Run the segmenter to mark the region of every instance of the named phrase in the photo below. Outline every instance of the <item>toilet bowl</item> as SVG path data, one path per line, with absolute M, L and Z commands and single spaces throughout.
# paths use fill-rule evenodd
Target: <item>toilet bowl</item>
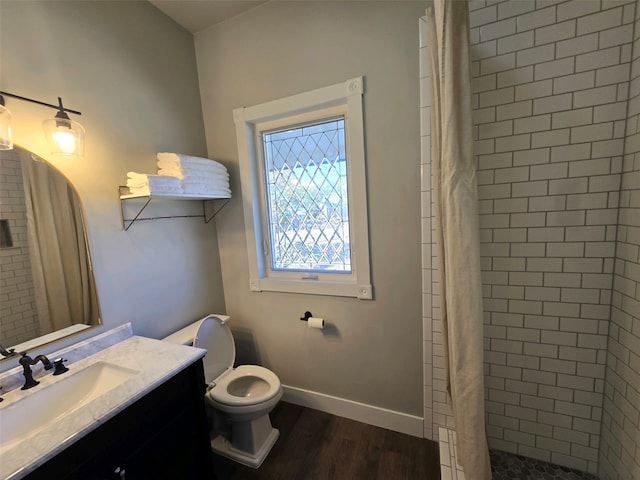
M 186 344 L 206 349 L 207 353 L 203 359 L 205 379 L 208 385 L 205 397 L 210 423 L 211 448 L 214 452 L 253 468 L 259 468 L 279 436 L 279 431 L 271 426 L 269 415 L 282 396 L 282 388 L 279 378 L 271 371 L 263 367 L 255 365 L 243 365 L 233 368 L 235 357 L 235 342 L 227 323 L 230 317 L 223 315 L 210 315 L 168 336 L 163 340 L 175 343 Z

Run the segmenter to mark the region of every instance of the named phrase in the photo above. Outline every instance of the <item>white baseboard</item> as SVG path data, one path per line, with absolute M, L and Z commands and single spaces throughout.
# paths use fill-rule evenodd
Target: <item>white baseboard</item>
M 423 418 L 361 403 L 299 388 L 283 385 L 283 394 L 282 401 L 311 408 L 379 427 L 421 438 L 424 436 L 423 425 Z

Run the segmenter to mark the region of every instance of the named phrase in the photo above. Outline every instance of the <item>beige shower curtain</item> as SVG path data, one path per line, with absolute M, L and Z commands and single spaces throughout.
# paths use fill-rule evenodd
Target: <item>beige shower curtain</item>
M 469 19 L 467 0 L 434 0 L 434 6 L 426 11 L 431 89 L 431 146 L 434 192 L 436 239 L 438 246 L 441 295 L 441 304 L 447 385 L 456 425 L 457 441 L 457 457 L 468 480 L 487 480 L 492 477 L 485 428 L 483 372 L 483 313 L 481 288 L 477 189 L 473 147 L 469 44 Z
M 95 290 L 92 286 L 93 276 L 89 270 L 90 261 L 87 249 L 81 208 L 71 188 L 64 177 L 43 161 L 31 156 L 27 151 L 21 154 L 26 206 L 29 245 L 35 294 L 41 335 L 49 333 L 74 324 L 91 324 L 92 319 L 97 317 L 97 300 L 93 294 Z

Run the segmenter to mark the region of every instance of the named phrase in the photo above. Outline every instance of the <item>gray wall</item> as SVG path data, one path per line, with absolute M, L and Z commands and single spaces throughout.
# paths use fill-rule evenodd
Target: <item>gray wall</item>
M 73 161 L 49 158 L 40 122 L 54 114 L 54 110 L 11 99 L 6 102 L 13 115 L 15 143 L 49 160 L 75 184 L 85 208 L 104 323 L 103 330 L 131 321 L 135 333 L 158 338 L 210 312 L 224 310 L 215 223 L 206 224 L 200 219 L 155 220 L 137 223 L 127 232 L 121 230 L 117 186 L 125 184 L 127 171 L 156 173 L 155 154 L 159 151 L 175 151 L 206 156 L 206 149 L 192 36 L 147 2 L 108 2 L 2 1 L 0 5 L 0 86 L 2 90 L 52 103 L 61 95 L 67 107 L 83 111 L 79 119 L 87 129 L 85 159 Z
M 234 197 L 217 222 L 227 313 L 232 316 L 231 326 L 238 341 L 239 362 L 258 361 L 276 372 L 285 384 L 422 417 L 422 348 L 419 197 L 418 19 L 424 12 L 425 2 L 271 2 L 195 35 L 195 40 L 208 149 L 229 166 Z M 338 83 L 361 74 L 365 77 L 364 113 L 371 261 L 375 300 L 369 301 L 337 297 L 250 292 L 236 140 L 232 110 Z M 324 318 L 329 325 L 324 331 L 310 330 L 298 318 L 307 310 Z

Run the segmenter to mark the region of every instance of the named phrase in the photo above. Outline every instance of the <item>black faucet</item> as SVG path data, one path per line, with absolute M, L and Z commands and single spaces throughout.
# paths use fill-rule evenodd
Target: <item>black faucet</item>
M 34 379 L 32 373 L 31 366 L 36 364 L 40 361 L 42 362 L 45 370 L 49 370 L 53 368 L 53 366 L 49 360 L 45 355 L 38 355 L 33 359 L 27 355 L 27 352 L 23 352 L 19 362 L 23 369 L 23 374 L 25 378 L 25 383 L 21 389 L 24 390 L 29 389 L 39 384 L 39 382 Z
M 15 355 L 15 349 L 11 348 L 7 350 L 5 347 L 0 344 L 0 355 L 1 355 L 5 357 L 10 357 L 14 355 Z

